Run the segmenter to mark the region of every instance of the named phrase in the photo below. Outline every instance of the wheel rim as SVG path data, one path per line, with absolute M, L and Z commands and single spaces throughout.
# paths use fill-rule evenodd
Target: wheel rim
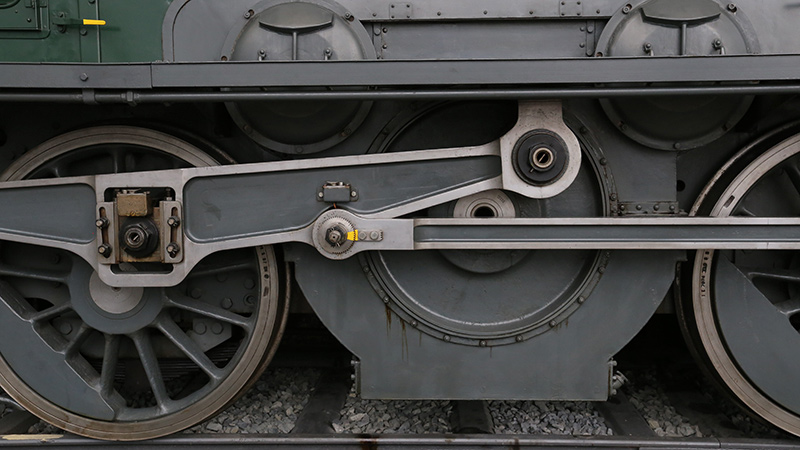
M 97 438 L 120 440 L 146 439 L 173 433 L 208 418 L 234 399 L 262 372 L 277 346 L 288 311 L 274 252 L 270 246 L 215 254 L 202 261 L 180 285 L 171 288 L 113 289 L 99 281 L 89 265 L 68 252 L 5 242 L 0 248 L 0 305 L 7 335 L 21 332 L 27 345 L 20 349 L 8 344 L 1 347 L 0 383 L 19 403 L 45 420 L 71 432 Z M 99 127 L 69 133 L 42 144 L 12 164 L 1 177 L 11 180 L 215 165 L 216 161 L 196 148 L 162 133 L 131 127 Z M 48 378 L 36 372 L 49 368 Z
M 800 435 L 800 396 L 792 387 L 800 372 L 800 323 L 798 295 L 800 286 L 800 272 L 796 252 L 782 251 L 724 251 L 703 250 L 697 252 L 692 277 L 692 309 L 696 330 L 709 361 L 721 381 L 742 403 L 764 419 L 789 432 Z M 729 183 L 710 212 L 710 216 L 725 217 L 733 216 L 794 217 L 800 215 L 796 199 L 786 199 L 781 196 L 790 189 L 800 192 L 800 136 L 794 136 L 779 143 L 754 160 Z

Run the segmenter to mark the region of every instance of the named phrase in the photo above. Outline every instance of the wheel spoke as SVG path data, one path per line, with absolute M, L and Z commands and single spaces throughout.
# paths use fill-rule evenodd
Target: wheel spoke
M 166 315 L 162 315 L 156 323 L 159 330 L 166 336 L 213 380 L 214 385 L 224 376 L 224 371 L 220 369 L 212 362 L 195 341 L 188 336 L 181 328 Z
M 13 267 L 5 264 L 0 264 L 0 276 L 15 277 L 44 281 L 64 283 L 68 280 L 69 275 L 67 272 L 42 269 L 24 268 Z
M 74 338 L 70 341 L 65 348 L 65 353 L 68 358 L 75 356 L 79 352 L 80 348 L 89 336 L 93 330 L 93 329 L 84 323 L 82 323 L 77 332 Z
M 222 308 L 189 298 L 178 298 L 169 297 L 168 301 L 172 306 L 225 322 L 238 326 L 249 332 L 252 328 L 252 319 L 231 312 Z
M 761 278 L 777 280 L 793 283 L 800 283 L 800 273 L 796 270 L 792 270 L 772 268 L 755 268 L 739 267 L 739 270 L 743 272 L 750 280 Z
M 793 186 L 798 193 L 800 193 L 800 168 L 796 165 L 790 161 L 783 167 Z
M 800 297 L 796 297 L 774 304 L 774 306 L 782 313 L 788 316 L 790 316 L 799 312 L 800 312 Z
M 147 329 L 144 329 L 130 335 L 135 345 L 145 372 L 152 390 L 152 392 L 160 408 L 165 412 L 170 401 L 165 384 L 163 380 L 157 358 Z
M 107 397 L 114 391 L 114 381 L 117 363 L 119 358 L 120 336 L 107 334 L 103 336 L 105 339 L 103 357 L 100 379 L 101 393 Z
M 40 321 L 48 320 L 53 318 L 66 312 L 71 310 L 71 304 L 67 302 L 47 308 L 30 316 L 29 316 L 28 320 L 35 322 Z
M 250 269 L 253 269 L 253 261 L 242 261 L 240 262 L 234 262 L 230 264 L 202 267 L 198 267 L 191 272 L 186 278 L 199 278 L 217 275 L 223 273 L 227 273 Z

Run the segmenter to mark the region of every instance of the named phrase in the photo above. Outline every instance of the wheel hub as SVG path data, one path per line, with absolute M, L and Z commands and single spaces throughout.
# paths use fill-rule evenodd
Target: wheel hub
M 106 284 L 100 279 L 95 271 L 90 277 L 89 286 L 90 298 L 98 308 L 108 313 L 118 315 L 122 315 L 130 312 L 139 306 L 143 297 L 144 288 L 138 287 L 113 287 Z

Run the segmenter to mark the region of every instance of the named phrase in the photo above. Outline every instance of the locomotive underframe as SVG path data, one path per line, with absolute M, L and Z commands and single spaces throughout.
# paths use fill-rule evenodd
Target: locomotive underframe
M 656 310 L 673 282 L 676 262 L 686 259 L 685 249 L 797 249 L 800 244 L 800 220 L 788 218 L 683 217 L 676 207 L 676 154 L 627 145 L 607 145 L 591 161 L 597 166 L 606 156 L 613 173 L 613 190 L 602 190 L 606 207 L 627 205 L 631 210 L 620 217 L 480 219 L 407 217 L 416 211 L 492 189 L 503 189 L 500 145 L 495 142 L 483 146 L 260 163 L 220 167 L 0 183 L 0 200 L 6 209 L 0 220 L 0 239 L 66 249 L 90 263 L 108 286 L 170 287 L 180 282 L 204 256 L 227 249 L 282 243 L 286 259 L 294 263 L 298 282 L 318 316 L 357 357 L 356 374 L 360 393 L 367 398 L 461 398 L 604 399 L 614 390 L 612 358 Z M 0 71 L 0 101 L 84 103 L 80 108 L 109 108 L 110 102 L 133 106 L 144 103 L 346 99 L 393 101 L 436 99 L 559 99 L 573 115 L 571 129 L 601 129 L 604 118 L 587 98 L 712 94 L 727 95 L 788 94 L 800 92 L 794 71 L 796 56 L 746 56 L 725 58 L 675 58 L 523 61 L 472 61 L 338 62 L 318 71 L 317 63 L 227 64 L 221 72 L 222 63 L 99 66 L 6 64 Z M 362 251 L 510 249 L 600 249 L 597 271 L 588 287 L 552 319 L 517 334 L 481 338 L 467 333 L 443 333 L 404 314 L 398 299 L 380 299 L 380 284 L 364 275 L 374 266 L 363 258 Z M 111 208 L 122 190 L 144 191 L 170 188 L 178 208 L 183 240 L 168 273 L 116 272 L 98 256 L 97 221 L 99 208 Z M 333 217 L 350 222 L 355 230 L 380 232 L 380 239 L 359 239 L 344 256 L 322 250 L 315 232 Z M 330 181 L 333 188 L 347 186 L 352 202 L 331 191 L 333 201 L 319 201 Z M 277 90 L 252 92 L 216 90 L 229 87 L 257 87 L 266 83 Z M 206 230 L 210 215 L 233 219 Z M 37 340 L 36 332 L 17 329 L 16 334 Z M 349 86 L 363 90 L 323 90 L 331 86 Z M 637 215 L 637 204 L 647 208 L 650 215 Z M 659 167 L 659 173 L 646 173 L 641 167 Z M 31 91 L 49 81 L 53 89 Z M 263 194 L 243 199 L 242 192 Z

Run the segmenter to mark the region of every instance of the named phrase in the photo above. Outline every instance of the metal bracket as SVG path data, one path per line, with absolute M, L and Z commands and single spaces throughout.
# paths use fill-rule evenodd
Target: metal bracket
M 391 19 L 409 19 L 413 18 L 413 8 L 412 4 L 408 3 L 400 3 L 394 4 L 395 3 L 389 5 L 389 15 Z
M 565 17 L 579 17 L 583 15 L 583 4 L 586 0 L 559 0 L 559 12 L 560 16 Z
M 317 200 L 319 201 L 331 203 L 344 203 L 358 200 L 358 192 L 352 189 L 351 185 L 341 182 L 327 181 L 317 192 Z
M 649 214 L 668 215 L 680 214 L 680 209 L 677 201 L 650 201 L 648 202 L 618 202 L 618 215 L 620 216 Z

